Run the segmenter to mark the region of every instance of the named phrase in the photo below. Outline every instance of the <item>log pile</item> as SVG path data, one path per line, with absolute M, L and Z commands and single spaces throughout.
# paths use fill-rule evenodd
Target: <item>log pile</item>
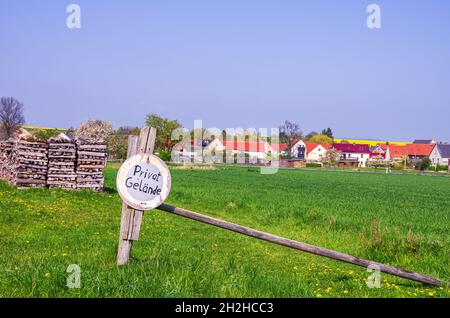
M 104 183 L 103 171 L 105 166 L 106 158 L 106 144 L 101 142 L 79 140 L 77 143 L 77 163 L 76 174 L 77 176 L 76 181 L 78 189 L 90 189 L 94 191 L 103 191 Z
M 11 140 L 7 140 L 9 141 L 4 141 L 0 142 L 0 179 L 2 179 L 6 181 L 11 182 L 14 173 L 13 152 L 14 147 L 15 149 L 16 142 Z
M 48 165 L 48 144 L 45 142 L 31 141 L 19 140 L 12 151 L 12 174 L 10 182 L 11 183 L 19 188 L 42 187 L 46 187 L 46 180 Z
M 106 144 L 101 142 L 91 141 L 83 141 L 79 140 L 75 142 L 69 138 L 64 136 L 59 136 L 46 142 L 38 141 L 13 140 L 0 142 L 0 178 L 5 180 L 19 188 L 42 187 L 72 189 L 90 189 L 96 191 L 103 191 L 104 185 L 103 171 L 106 163 Z
M 48 141 L 48 164 L 47 185 L 51 188 L 76 189 L 77 186 L 76 181 L 77 176 L 75 171 L 76 153 L 76 145 L 72 141 L 60 138 L 53 138 Z

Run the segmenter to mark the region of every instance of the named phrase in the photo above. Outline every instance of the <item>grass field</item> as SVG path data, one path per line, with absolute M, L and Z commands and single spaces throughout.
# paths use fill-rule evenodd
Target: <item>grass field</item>
M 147 212 L 144 218 L 140 241 L 134 244 L 132 261 L 128 266 L 117 268 L 115 261 L 120 219 L 120 201 L 115 190 L 116 167 L 110 167 L 105 171 L 107 188 L 105 193 L 75 192 L 36 189 L 19 191 L 0 181 L 0 297 L 450 297 L 450 286 L 431 287 L 383 274 L 381 288 L 368 288 L 365 282 L 368 275 L 365 269 L 278 246 L 158 211 Z M 172 173 L 172 191 L 167 203 L 190 209 L 227 220 L 294 239 L 449 280 L 450 214 L 450 177 L 290 170 L 281 170 L 275 175 L 261 175 L 256 168 L 220 168 L 213 170 L 188 170 L 173 168 Z M 66 288 L 66 269 L 71 263 L 81 266 L 81 289 Z

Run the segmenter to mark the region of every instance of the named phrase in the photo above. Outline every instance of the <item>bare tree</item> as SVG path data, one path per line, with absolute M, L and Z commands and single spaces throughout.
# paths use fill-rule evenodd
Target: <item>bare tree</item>
M 284 124 L 280 126 L 279 125 L 280 137 L 280 141 L 287 144 L 289 153 L 290 153 L 291 149 L 294 145 L 298 139 L 300 139 L 302 135 L 302 131 L 297 123 L 294 123 L 286 120 Z
M 22 103 L 12 97 L 2 97 L 0 100 L 0 137 L 3 136 L 3 138 L 7 139 L 13 136 L 15 132 L 19 130 L 25 121 L 23 113 L 24 108 Z

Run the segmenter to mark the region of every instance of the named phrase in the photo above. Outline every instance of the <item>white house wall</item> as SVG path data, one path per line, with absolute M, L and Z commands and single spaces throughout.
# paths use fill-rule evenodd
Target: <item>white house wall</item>
M 307 161 L 314 162 L 321 162 L 325 156 L 327 152 L 326 147 L 325 149 L 322 145 L 318 145 L 318 146 L 311 151 L 312 152 L 307 152 Z

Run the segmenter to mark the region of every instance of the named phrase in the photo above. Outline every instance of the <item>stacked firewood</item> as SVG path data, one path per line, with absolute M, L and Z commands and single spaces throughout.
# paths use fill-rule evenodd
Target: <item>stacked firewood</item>
M 40 187 L 46 187 L 46 179 L 48 164 L 48 144 L 45 142 L 19 140 L 13 149 L 12 154 L 12 165 L 13 173 L 10 182 L 19 188 Z
M 76 189 L 76 183 L 75 163 L 76 161 L 76 146 L 74 142 L 61 138 L 53 138 L 48 141 L 48 158 L 49 162 L 48 164 L 47 185 L 51 188 Z
M 13 150 L 15 147 L 16 142 L 11 140 L 7 140 L 9 141 L 4 141 L 0 142 L 0 179 L 10 182 L 14 173 L 13 154 Z
M 102 142 L 96 141 L 79 140 L 77 143 L 77 165 L 76 172 L 77 178 L 76 180 L 78 189 L 91 189 L 95 191 L 102 191 L 104 186 L 104 181 L 103 172 L 106 160 L 106 144 Z

